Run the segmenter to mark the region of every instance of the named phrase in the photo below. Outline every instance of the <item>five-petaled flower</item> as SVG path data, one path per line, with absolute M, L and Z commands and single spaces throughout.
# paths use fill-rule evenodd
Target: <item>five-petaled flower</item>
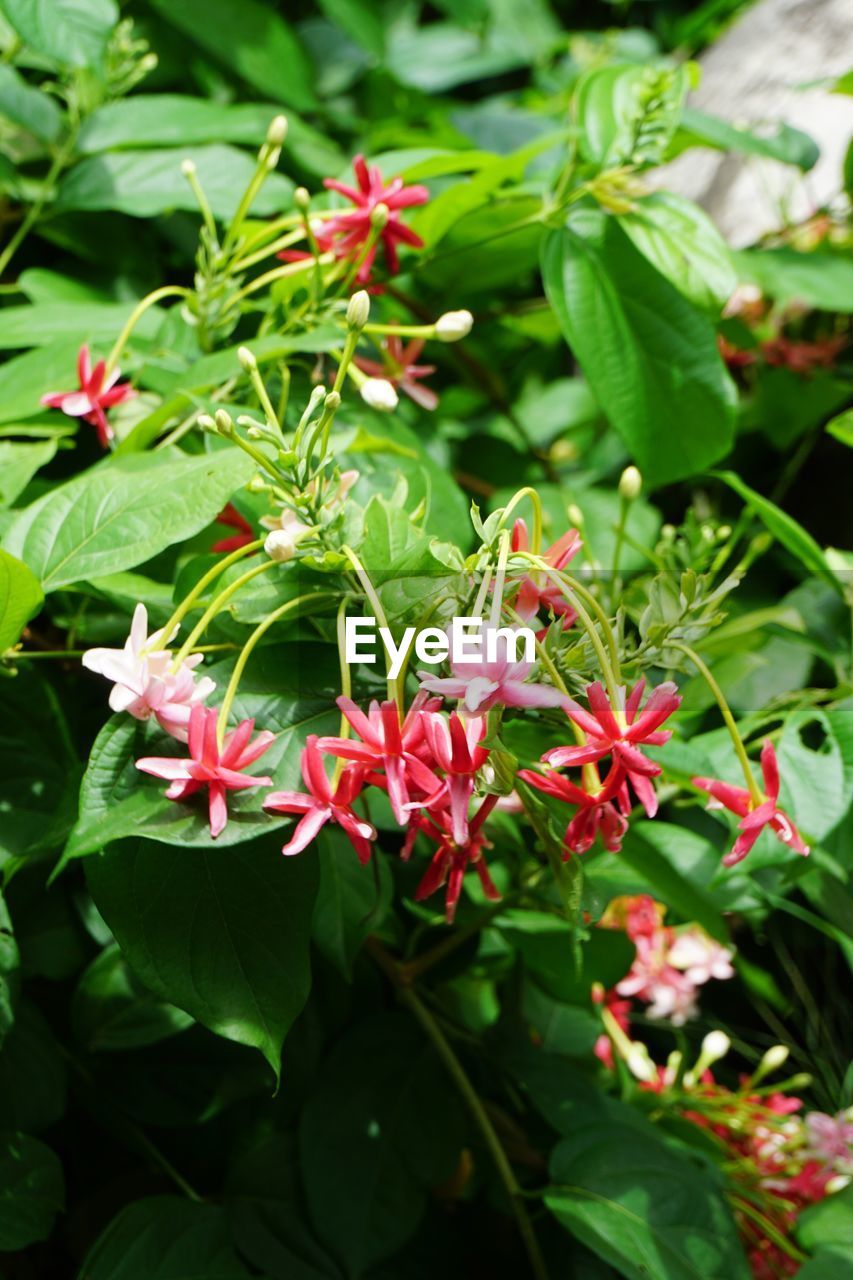
M 452 677 L 438 677 L 425 672 L 418 673 L 422 688 L 450 699 L 459 699 L 463 713 L 473 716 L 482 715 L 494 705 L 521 707 L 556 707 L 566 702 L 565 695 L 555 687 L 527 681 L 534 664 L 524 659 L 513 661 L 510 656 L 510 638 L 503 633 L 508 628 L 500 628 L 501 633 L 494 636 L 495 661 L 485 658 L 451 664 Z M 493 629 L 490 624 L 482 627 L 481 638 L 484 654 L 487 650 L 488 634 Z
M 416 363 L 425 345 L 424 340 L 418 339 L 404 345 L 400 337 L 396 335 L 390 335 L 383 344 L 383 362 L 357 357 L 355 362 L 360 369 L 372 377 L 385 379 L 398 388 L 424 409 L 434 410 L 439 402 L 438 396 L 431 388 L 419 385 L 420 381 L 435 372 L 435 366 Z
M 160 629 L 148 637 L 148 621 L 146 606 L 140 602 L 135 609 L 128 638 L 121 649 L 95 648 L 87 651 L 81 660 L 84 667 L 114 682 L 109 698 L 109 705 L 114 712 L 127 712 L 136 719 L 147 720 L 153 715 L 165 730 L 180 741 L 187 741 L 189 720 L 192 707 L 203 703 L 216 686 L 206 675 L 196 680 L 193 669 L 204 660 L 201 654 L 191 655 L 184 660 L 176 671 L 172 670 L 172 655 L 166 646 L 175 637 Z
M 334 790 L 327 774 L 316 735 L 309 735 L 302 753 L 301 768 L 307 792 L 279 791 L 270 793 L 264 800 L 263 809 L 273 812 L 302 815 L 290 840 L 282 847 L 282 853 L 289 855 L 300 853 L 313 840 L 324 825 L 329 821 L 340 825 L 350 840 L 362 865 L 369 861 L 376 832 L 373 826 L 354 812 L 352 806 L 362 789 L 364 770 L 359 766 L 348 766 L 342 773 Z
M 405 186 L 401 177 L 395 177 L 386 186 L 378 165 L 368 165 L 362 155 L 357 155 L 352 162 L 357 186 L 351 186 L 334 179 L 324 179 L 324 185 L 352 202 L 355 207 L 326 221 L 323 231 L 323 247 L 332 247 L 338 257 L 357 260 L 363 255 L 357 274 L 359 283 L 368 282 L 378 246 L 373 240 L 375 211 L 381 204 L 387 211 L 387 219 L 378 236 L 383 246 L 389 273 L 394 275 L 399 269 L 398 246 L 402 243 L 417 248 L 423 247 L 423 240 L 400 220 L 400 211 L 411 206 L 423 204 L 429 199 L 428 189 L 421 185 Z
M 515 599 L 514 609 L 524 623 L 530 622 L 543 609 L 562 619 L 562 630 L 568 628 L 576 621 L 577 613 L 565 597 L 559 585 L 551 577 L 540 571 L 523 578 Z M 542 558 L 551 570 L 561 571 L 572 560 L 582 545 L 581 535 L 577 529 L 571 527 L 542 554 Z M 525 521 L 519 518 L 514 523 L 511 540 L 511 550 L 516 551 L 527 551 L 529 544 L 528 533 Z M 537 633 L 540 640 L 547 631 L 546 627 Z
M 138 393 L 127 383 L 119 383 L 120 372 L 117 367 L 107 374 L 105 360 L 99 360 L 93 369 L 88 345 L 84 344 L 80 349 L 77 362 L 79 389 L 71 391 L 50 393 L 43 396 L 40 402 L 45 406 L 62 410 L 68 416 L 79 417 L 96 428 L 101 445 L 107 448 L 115 433 L 107 420 L 105 411 L 133 397 Z
M 445 773 L 444 783 L 433 799 L 426 802 L 429 809 L 449 804 L 452 838 L 457 845 L 466 845 L 469 836 L 468 815 L 469 804 L 475 788 L 476 775 L 489 756 L 489 749 L 480 745 L 488 724 L 485 718 L 475 718 L 464 722 L 454 709 L 447 720 L 440 712 L 424 713 L 422 719 L 426 739 L 435 764 Z
M 561 801 L 577 806 L 577 811 L 568 824 L 564 838 L 565 858 L 572 853 L 583 854 L 591 848 L 597 834 L 601 834 L 603 846 L 608 851 L 618 853 L 621 849 L 621 841 L 628 827 L 627 816 L 631 808 L 623 773 L 618 766 L 613 765 L 604 781 L 588 790 L 553 770 L 544 774 L 526 769 L 519 770 L 518 778 L 543 793 Z
M 215 839 L 227 824 L 227 791 L 272 785 L 271 777 L 249 775 L 244 770 L 262 756 L 274 740 L 275 735 L 268 731 L 259 731 L 253 743 L 254 719 L 244 720 L 230 733 L 226 735 L 220 747 L 217 737 L 217 709 L 193 706 L 189 719 L 188 740 L 189 758 L 146 757 L 136 761 L 136 767 L 142 771 L 171 782 L 165 793 L 170 800 L 184 801 L 200 790 L 207 788 L 210 832 Z
M 775 751 L 771 739 L 766 739 L 762 747 L 760 762 L 764 785 L 764 797 L 759 802 L 748 789 L 707 777 L 693 777 L 693 785 L 709 794 L 708 809 L 726 808 L 738 816 L 740 833 L 731 851 L 723 857 L 723 864 L 727 866 L 735 865 L 748 855 L 763 829 L 768 826 L 779 840 L 801 855 L 807 856 L 810 850 L 786 813 L 778 807 L 780 780 Z

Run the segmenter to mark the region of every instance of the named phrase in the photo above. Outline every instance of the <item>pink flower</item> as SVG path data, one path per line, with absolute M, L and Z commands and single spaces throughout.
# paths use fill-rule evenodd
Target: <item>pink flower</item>
M 805 1117 L 805 1125 L 807 1133 L 807 1154 L 830 1165 L 839 1173 L 853 1173 L 853 1111 L 842 1111 L 833 1116 L 818 1112 L 810 1112 Z
M 420 692 L 415 698 L 401 725 L 396 703 L 392 701 L 371 702 L 367 715 L 350 699 L 342 696 L 336 702 L 361 741 L 338 737 L 320 737 L 317 744 L 321 751 L 359 764 L 364 767 L 384 769 L 392 810 L 397 821 L 402 824 L 408 820 L 408 807 L 411 803 L 410 786 L 426 797 L 432 796 L 441 785 L 433 772 L 416 753 L 424 740 L 424 730 L 421 717 L 424 710 L 431 710 L 438 706 L 438 700 L 429 700 L 426 693 Z
M 624 771 L 649 817 L 653 817 L 657 811 L 657 798 L 650 780 L 661 772 L 660 766 L 649 760 L 639 749 L 640 744 L 661 745 L 671 737 L 671 730 L 661 730 L 660 725 L 680 706 L 681 698 L 674 682 L 664 682 L 653 690 L 642 712 L 638 714 L 645 682 L 641 677 L 626 698 L 624 688 L 619 689 L 619 703 L 615 708 L 610 705 L 603 686 L 598 682 L 591 684 L 586 691 L 590 707 L 589 712 L 573 700 L 565 700 L 566 713 L 586 734 L 587 740 L 584 745 L 555 748 L 545 753 L 543 759 L 554 766 L 581 765 L 599 760 L 609 754 Z
M 519 770 L 518 778 L 545 794 L 578 807 L 577 812 L 568 824 L 564 837 L 565 859 L 571 853 L 582 854 L 588 851 L 600 832 L 605 850 L 616 853 L 620 852 L 622 839 L 628 827 L 627 815 L 631 809 L 622 771 L 612 766 L 603 784 L 596 790 L 588 791 L 556 772 L 539 773 L 526 769 Z
M 217 709 L 194 706 L 190 714 L 188 738 L 189 758 L 147 757 L 136 761 L 136 767 L 142 771 L 171 781 L 165 795 L 171 800 L 184 801 L 201 789 L 207 788 L 211 837 L 216 839 L 227 823 L 227 791 L 272 785 L 272 778 L 252 776 L 242 771 L 264 754 L 276 736 L 268 731 L 260 731 L 252 744 L 251 739 L 255 723 L 253 719 L 242 721 L 235 730 L 227 734 L 220 749 L 217 739 Z
M 61 409 L 68 416 L 79 417 L 96 427 L 99 441 L 105 449 L 112 439 L 114 433 L 106 418 L 105 410 L 134 397 L 137 393 L 129 384 L 119 384 L 120 371 L 117 367 L 107 377 L 105 360 L 100 360 L 92 370 L 89 347 L 85 343 L 80 349 L 77 362 L 79 389 L 75 391 L 50 393 L 42 397 L 41 403 L 48 407 Z
M 682 971 L 689 982 L 696 986 L 704 984 L 711 980 L 725 980 L 735 976 L 731 961 L 733 952 L 712 938 L 699 926 L 691 926 L 677 934 L 667 953 L 667 964 Z
M 385 362 L 357 357 L 355 363 L 364 372 L 371 376 L 386 379 L 408 395 L 416 403 L 426 410 L 434 410 L 439 402 L 438 396 L 432 389 L 418 385 L 421 380 L 435 372 L 435 366 L 416 364 L 425 344 L 424 340 L 414 340 L 404 346 L 400 336 L 390 335 L 383 344 Z
M 209 677 L 194 678 L 193 669 L 204 660 L 201 654 L 189 656 L 175 673 L 171 671 L 172 655 L 166 646 L 175 635 L 168 636 L 161 630 L 147 636 L 148 621 L 146 607 L 140 602 L 135 609 L 128 638 L 122 649 L 95 648 L 87 651 L 81 660 L 84 667 L 114 682 L 109 698 L 109 705 L 114 712 L 126 712 L 143 722 L 153 715 L 165 730 L 180 741 L 187 742 L 190 714 L 193 707 L 204 702 L 216 686 Z
M 394 274 L 399 270 L 398 245 L 402 243 L 418 248 L 423 247 L 423 240 L 400 220 L 400 210 L 425 203 L 429 198 L 428 188 L 420 185 L 405 187 L 402 178 L 396 177 L 386 186 L 378 166 L 368 166 L 362 155 L 357 155 L 352 162 L 357 185 L 353 187 L 332 179 L 324 179 L 324 185 L 352 202 L 355 207 L 327 221 L 324 230 L 324 247 L 332 244 L 337 257 L 357 259 L 369 241 L 373 230 L 372 215 L 380 203 L 388 210 L 388 219 L 379 236 L 384 248 L 389 273 Z M 368 281 L 376 252 L 375 244 L 360 265 L 357 278 L 362 284 Z
M 211 552 L 216 553 L 229 553 L 249 544 L 255 540 L 255 535 L 250 524 L 230 502 L 216 518 L 216 523 L 236 530 L 235 534 L 221 539 L 212 545 Z
M 732 850 L 721 860 L 726 867 L 735 865 L 748 855 L 763 829 L 768 826 L 779 840 L 803 856 L 807 856 L 810 850 L 787 815 L 777 804 L 780 788 L 780 779 L 774 747 L 768 738 L 763 744 L 760 760 L 764 784 L 764 799 L 760 804 L 756 803 L 749 790 L 711 778 L 697 777 L 692 780 L 694 786 L 710 794 L 708 809 L 727 808 L 741 819 L 738 825 L 741 833 L 737 838 Z
M 564 597 L 560 588 L 554 581 L 540 573 L 535 581 L 530 575 L 523 579 L 515 601 L 515 609 L 524 622 L 529 622 L 543 609 L 557 617 L 562 617 L 564 630 L 571 626 L 577 618 L 576 612 Z M 570 528 L 543 553 L 543 559 L 552 569 L 562 570 L 577 553 L 583 543 L 578 529 Z M 511 545 L 513 551 L 527 551 L 529 544 L 527 527 L 523 519 L 517 519 L 513 527 Z M 547 627 L 541 631 L 539 638 L 547 631 Z
M 449 801 L 452 838 L 457 845 L 464 846 L 469 839 L 468 808 L 474 790 L 476 774 L 488 758 L 489 750 L 479 745 L 488 728 L 485 718 L 473 719 L 465 724 L 456 711 L 452 711 L 449 720 L 439 712 L 423 713 L 422 718 L 424 733 L 435 763 L 445 774 L 444 783 L 436 797 L 426 802 L 430 810 L 440 803 Z
M 470 867 L 476 871 L 486 896 L 493 901 L 500 900 L 500 894 L 493 882 L 483 858 L 483 849 L 492 847 L 481 832 L 483 824 L 497 802 L 498 796 L 488 795 L 483 800 L 477 813 L 468 824 L 467 840 L 461 845 L 456 844 L 452 836 L 451 822 L 448 812 L 444 810 L 430 818 L 422 814 L 416 815 L 412 822 L 411 839 L 418 829 L 439 844 L 415 894 L 416 901 L 424 900 L 446 884 L 446 923 L 453 923 L 465 873 Z M 410 851 L 411 843 L 406 840 Z
M 472 662 L 450 663 L 453 676 L 449 678 L 434 677 L 427 672 L 418 672 L 422 688 L 450 699 L 459 699 L 463 711 L 472 716 L 481 716 L 494 705 L 530 707 L 553 707 L 565 703 L 565 696 L 556 688 L 526 681 L 535 664 L 524 660 L 510 662 L 508 640 L 503 636 L 496 636 L 495 648 L 498 657 L 492 663 L 484 659 Z M 487 623 L 480 631 L 484 653 L 487 634 L 493 628 Z
M 358 767 L 350 767 L 344 770 L 334 791 L 327 775 L 316 735 L 309 735 L 302 753 L 301 770 L 308 793 L 286 791 L 272 792 L 264 799 L 264 810 L 290 814 L 303 814 L 289 842 L 283 846 L 282 853 L 288 855 L 298 854 L 313 840 L 324 825 L 329 821 L 340 825 L 350 840 L 362 864 L 368 863 L 371 853 L 371 841 L 377 836 L 374 827 L 353 812 L 352 806 L 363 786 L 363 770 Z

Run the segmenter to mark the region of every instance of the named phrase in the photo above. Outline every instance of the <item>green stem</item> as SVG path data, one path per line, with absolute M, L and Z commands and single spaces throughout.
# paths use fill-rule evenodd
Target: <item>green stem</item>
M 70 157 L 76 143 L 77 133 L 75 129 L 56 154 L 45 179 L 44 192 L 32 206 L 3 252 L 0 256 L 0 276 L 5 271 L 21 244 L 37 221 L 48 201 L 52 196 L 55 183 Z
M 229 308 L 250 294 L 280 279 L 316 267 L 312 258 L 307 260 L 286 264 L 281 267 L 272 269 L 251 281 L 233 295 Z M 319 261 L 322 265 L 331 265 L 335 260 L 335 255 L 330 252 L 322 255 Z
M 352 693 L 351 672 L 345 657 L 345 634 L 346 612 L 350 597 L 345 595 L 340 604 L 336 620 L 336 634 L 339 657 L 339 663 L 341 687 L 341 696 L 350 698 Z M 332 783 L 332 791 L 335 791 L 346 763 L 342 757 L 338 757 L 335 761 Z M 346 739 L 350 737 L 351 727 L 349 719 L 341 712 L 339 732 L 339 737 Z
M 549 1280 L 547 1268 L 519 1186 L 511 1165 L 485 1108 L 444 1033 L 432 1014 L 416 993 L 402 980 L 397 962 L 376 939 L 370 938 L 366 944 L 376 962 L 392 983 L 402 1003 L 408 1007 L 430 1040 L 464 1101 L 482 1137 L 508 1198 L 535 1280 Z
M 173 296 L 188 297 L 192 290 L 179 286 L 165 286 L 153 291 L 141 300 L 133 310 L 113 346 L 106 361 L 106 372 L 109 373 L 116 365 L 122 353 L 123 349 L 133 330 L 141 317 L 148 308 L 165 298 Z
M 349 560 L 363 589 L 369 603 L 380 626 L 389 629 L 387 619 L 384 610 L 374 587 L 364 567 L 356 554 L 348 545 L 344 544 L 340 549 Z M 402 717 L 402 689 L 397 680 L 387 676 L 387 694 L 389 699 L 396 701 L 398 709 Z M 391 660 L 386 647 L 386 672 L 390 672 Z
M 271 255 L 289 247 L 293 244 L 297 243 L 305 237 L 301 227 L 287 233 L 253 253 L 234 262 L 233 271 L 237 274 L 250 267 L 255 265 Z
M 534 518 L 533 533 L 531 543 L 531 550 L 536 556 L 541 553 L 543 517 L 541 501 L 537 491 L 530 486 L 525 486 L 516 493 L 505 508 L 501 521 L 502 525 L 508 520 L 513 511 L 524 498 L 529 498 L 533 508 Z
M 324 592 L 301 596 L 286 602 L 273 611 L 262 623 L 257 626 L 246 642 L 235 665 L 221 705 L 217 722 L 217 738 L 221 748 L 224 737 L 231 708 L 241 678 L 252 651 L 268 629 L 289 612 L 308 601 L 315 605 L 319 600 L 335 598 L 331 593 Z
M 167 638 L 169 637 L 198 599 L 212 582 L 233 564 L 259 550 L 263 545 L 263 540 L 259 539 L 236 550 L 218 562 L 206 573 L 198 581 L 174 612 L 162 630 Z
M 172 671 L 177 671 L 209 623 L 226 603 L 245 585 L 255 577 L 277 566 L 277 561 L 267 560 L 244 573 L 214 598 L 172 661 L 171 667 Z
M 718 683 L 705 663 L 693 649 L 679 641 L 667 640 L 665 648 L 673 648 L 682 652 L 689 658 L 704 679 L 716 700 L 733 743 L 749 792 L 756 807 L 764 803 L 764 798 L 755 780 L 747 752 L 730 707 Z

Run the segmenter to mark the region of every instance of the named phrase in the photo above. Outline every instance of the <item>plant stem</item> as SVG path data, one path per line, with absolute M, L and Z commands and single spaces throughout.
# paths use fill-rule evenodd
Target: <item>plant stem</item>
M 376 962 L 392 983 L 401 1001 L 413 1014 L 432 1043 L 467 1106 L 476 1125 L 480 1132 L 508 1198 L 530 1263 L 531 1273 L 535 1280 L 549 1280 L 547 1268 L 526 1207 L 523 1196 L 503 1147 L 485 1108 L 441 1028 L 414 990 L 403 981 L 396 961 L 375 938 L 369 938 L 366 945 Z
M 506 522 L 514 509 L 525 497 L 530 499 L 533 508 L 534 518 L 533 532 L 531 542 L 531 549 L 534 555 L 539 555 L 541 551 L 543 517 L 541 501 L 537 491 L 529 485 L 517 491 L 504 510 L 501 524 Z
M 118 362 L 124 347 L 140 318 L 148 308 L 165 298 L 173 296 L 188 297 L 192 290 L 179 286 L 164 286 L 153 291 L 142 299 L 133 310 L 113 346 L 106 361 L 106 373 L 110 372 Z
M 199 637 L 212 619 L 220 610 L 241 588 L 255 577 L 276 566 L 277 561 L 267 560 L 244 573 L 214 598 L 173 659 L 171 666 L 172 671 L 176 671 L 192 649 Z
M 380 626 L 388 630 L 388 622 L 383 608 L 376 591 L 364 567 L 356 554 L 348 545 L 344 544 L 341 548 L 341 552 L 349 559 Z M 396 701 L 399 710 L 402 714 L 402 690 L 398 680 L 392 679 L 389 674 L 387 681 L 387 693 L 389 699 Z M 386 648 L 386 671 L 390 671 L 390 658 Z
M 56 154 L 45 179 L 44 192 L 32 206 L 3 252 L 0 256 L 0 276 L 5 271 L 21 244 L 37 221 L 50 197 L 56 180 L 70 157 L 76 143 L 77 134 L 75 129 Z
M 717 703 L 729 732 L 751 796 L 756 806 L 761 805 L 764 800 L 755 780 L 746 750 L 735 720 L 728 703 L 719 685 L 708 667 L 695 651 L 687 645 L 677 641 L 667 640 L 664 647 L 680 650 L 690 659 L 709 687 Z
M 215 564 L 208 572 L 203 575 L 176 609 L 162 630 L 167 638 L 169 637 L 211 582 L 218 577 L 233 564 L 259 550 L 263 545 L 263 540 L 259 539 L 236 550 Z

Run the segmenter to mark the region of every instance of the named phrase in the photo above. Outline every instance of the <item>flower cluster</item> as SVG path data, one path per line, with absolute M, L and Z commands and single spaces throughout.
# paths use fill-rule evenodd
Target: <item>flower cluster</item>
M 597 993 L 597 1003 L 603 1002 L 624 1032 L 628 1032 L 632 1000 L 645 1005 L 648 1018 L 667 1020 L 677 1027 L 696 1015 L 699 988 L 712 980 L 730 979 L 734 974 L 732 963 L 733 951 L 715 940 L 695 922 L 679 928 L 664 923 L 666 907 L 647 894 L 614 898 L 599 922 L 599 927 L 623 931 L 635 946 L 636 953 L 628 973 L 607 993 Z M 614 1066 L 609 1036 L 603 1034 L 596 1044 L 595 1053 L 608 1067 Z

